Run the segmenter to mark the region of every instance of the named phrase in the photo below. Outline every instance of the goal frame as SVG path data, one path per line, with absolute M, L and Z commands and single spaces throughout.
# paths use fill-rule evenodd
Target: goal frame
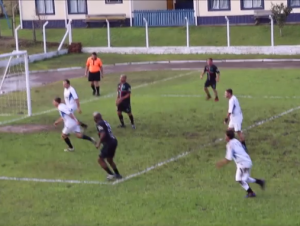
M 15 60 L 16 58 L 20 61 L 15 64 L 24 64 L 24 68 L 26 87 L 25 91 L 26 91 L 27 104 L 27 108 L 28 116 L 32 116 L 31 96 L 30 83 L 29 63 L 28 55 L 27 51 L 12 51 L 14 52 L 4 54 L 0 54 L 0 62 L 1 62 L 3 58 L 3 62 L 4 61 L 8 58 L 6 65 L 7 66 L 2 66 L 6 68 L 5 69 L 0 85 L 0 92 L 1 90 L 6 77 L 13 59 Z M 0 66 L 1 68 L 1 64 Z

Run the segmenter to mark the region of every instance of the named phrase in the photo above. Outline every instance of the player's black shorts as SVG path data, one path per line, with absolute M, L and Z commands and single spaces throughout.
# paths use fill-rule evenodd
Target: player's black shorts
M 130 114 L 131 112 L 131 105 L 126 103 L 120 103 L 117 108 L 117 111 L 120 112 L 124 112 Z
M 98 72 L 89 72 L 88 79 L 88 81 L 92 82 L 93 81 L 100 81 L 101 79 L 101 75 L 100 71 Z
M 205 88 L 211 87 L 212 89 L 216 89 L 216 81 L 206 80 L 205 84 Z
M 108 143 L 104 144 L 100 152 L 100 153 L 99 157 L 104 158 L 113 158 L 115 154 L 117 147 L 118 143 L 116 139 L 115 139 L 113 140 L 112 140 Z

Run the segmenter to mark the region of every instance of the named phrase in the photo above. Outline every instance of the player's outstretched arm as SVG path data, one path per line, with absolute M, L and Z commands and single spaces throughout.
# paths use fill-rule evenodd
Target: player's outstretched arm
M 61 117 L 55 121 L 54 124 L 55 126 L 59 124 L 63 121 L 63 118 Z
M 223 159 L 218 162 L 217 162 L 216 166 L 218 167 L 216 168 L 221 168 L 222 167 L 230 162 L 231 161 L 225 158 Z

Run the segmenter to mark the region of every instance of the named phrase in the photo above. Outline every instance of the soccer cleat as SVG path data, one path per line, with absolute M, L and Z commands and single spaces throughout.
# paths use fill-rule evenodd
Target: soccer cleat
M 244 197 L 247 198 L 252 198 L 256 197 L 256 195 L 253 191 L 253 193 L 249 193 Z
M 100 95 L 100 94 L 99 92 L 98 94 L 95 95 L 99 97 Z
M 96 140 L 92 137 L 91 138 L 92 142 L 95 146 L 97 144 Z
M 96 92 L 97 91 L 93 91 L 92 95 L 95 96 Z
M 135 125 L 133 123 L 132 125 L 132 129 L 136 129 Z
M 108 174 L 107 176 L 107 180 L 113 180 L 115 177 L 115 175 L 112 175 Z
M 207 96 L 206 99 L 207 100 L 211 99 L 211 96 Z
M 219 98 L 217 96 L 215 99 L 215 102 L 218 102 L 219 100 Z
M 115 174 L 115 178 L 119 180 L 123 178 L 122 177 L 120 174 Z
M 63 150 L 66 152 L 74 152 L 76 150 L 73 148 L 67 148 Z
M 121 125 L 118 126 L 118 128 L 125 128 L 126 126 L 121 124 Z

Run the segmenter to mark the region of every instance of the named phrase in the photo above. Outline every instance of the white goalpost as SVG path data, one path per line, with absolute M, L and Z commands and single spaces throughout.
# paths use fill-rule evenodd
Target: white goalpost
M 31 105 L 30 82 L 29 73 L 29 65 L 27 51 L 13 51 L 15 52 L 4 54 L 0 54 L 0 116 L 12 116 L 14 115 L 31 116 L 32 112 Z

